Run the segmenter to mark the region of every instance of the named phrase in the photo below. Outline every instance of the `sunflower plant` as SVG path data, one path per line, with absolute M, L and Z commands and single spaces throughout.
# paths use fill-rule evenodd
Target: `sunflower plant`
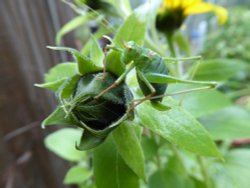
M 246 110 L 235 105 L 218 90 L 209 90 L 197 91 L 182 84 L 174 84 L 168 87 L 161 106 L 167 106 L 167 109 L 156 108 L 147 99 L 136 107 L 132 104 L 144 96 L 140 90 L 135 72 L 131 71 L 121 83 L 98 98 L 95 97 L 104 91 L 130 68 L 122 62 L 123 57 L 121 52 L 123 48 L 129 49 L 126 42 L 132 41 L 147 52 L 150 48 L 150 56 L 158 53 L 159 57 L 174 55 L 181 59 L 182 54 L 178 54 L 183 42 L 176 43 L 175 47 L 171 46 L 175 39 L 171 38 L 167 47 L 165 41 L 161 36 L 165 29 L 159 29 L 157 25 L 159 20 L 170 19 L 165 23 L 160 24 L 176 34 L 188 15 L 214 11 L 218 15 L 221 23 L 226 20 L 226 12 L 224 8 L 197 0 L 183 1 L 149 1 L 136 8 L 132 6 L 128 0 L 116 1 L 111 0 L 95 1 L 102 5 L 107 3 L 117 10 L 119 19 L 112 19 L 112 15 L 106 13 L 102 8 L 90 7 L 93 1 L 63 1 L 68 4 L 77 12 L 78 16 L 66 25 L 59 32 L 60 37 L 79 26 L 89 27 L 88 23 L 95 21 L 97 28 L 90 38 L 86 38 L 81 42 L 85 45 L 78 50 L 65 47 L 48 47 L 54 50 L 62 50 L 72 53 L 74 61 L 61 63 L 50 69 L 45 76 L 45 83 L 36 85 L 54 91 L 57 102 L 57 108 L 41 123 L 44 128 L 54 124 L 72 126 L 66 128 L 62 128 L 46 137 L 45 142 L 46 147 L 60 157 L 71 162 L 72 166 L 65 176 L 64 184 L 73 184 L 81 188 L 156 188 L 160 187 L 181 188 L 218 188 L 239 187 L 247 188 L 248 181 L 240 181 L 239 176 L 249 165 L 243 166 L 234 162 L 239 158 L 242 163 L 250 156 L 250 152 L 246 149 L 232 149 L 231 142 L 236 138 L 241 138 L 250 133 L 245 124 L 249 121 Z M 170 76 L 200 80 L 204 70 L 195 64 L 175 64 L 176 58 L 171 57 L 174 64 L 168 66 Z M 229 123 L 229 127 L 234 125 L 234 121 L 230 118 L 236 110 L 241 119 L 239 126 L 244 127 L 244 131 L 221 131 L 217 128 Z M 103 34 L 109 34 L 104 38 L 113 43 L 103 50 L 100 44 L 103 38 Z M 239 171 L 238 175 L 233 172 L 235 168 Z M 169 23 L 174 23 L 170 28 Z M 81 19 L 85 19 L 82 25 Z M 183 92 L 177 92 L 184 88 Z M 219 82 L 222 80 L 214 78 Z M 178 96 L 173 94 L 183 94 Z

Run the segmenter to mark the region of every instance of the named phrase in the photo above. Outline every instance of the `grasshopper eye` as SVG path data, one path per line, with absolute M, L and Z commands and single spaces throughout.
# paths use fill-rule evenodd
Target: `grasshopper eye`
M 129 51 L 133 50 L 132 49 L 131 45 L 128 44 L 130 43 L 124 42 L 123 43 L 124 48 L 125 48 Z

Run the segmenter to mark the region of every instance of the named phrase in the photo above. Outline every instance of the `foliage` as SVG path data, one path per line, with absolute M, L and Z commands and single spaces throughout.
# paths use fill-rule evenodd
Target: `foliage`
M 204 46 L 203 53 L 205 57 L 210 58 L 225 58 L 240 59 L 245 61 L 250 62 L 250 55 L 248 52 L 250 45 L 248 41 L 250 40 L 249 33 L 250 26 L 248 21 L 250 18 L 250 13 L 249 9 L 242 7 L 235 7 L 230 9 L 230 13 L 228 21 L 225 25 L 209 33 L 205 42 L 204 41 Z
M 234 99 L 241 97 L 242 93 L 241 90 L 243 90 L 243 94 L 249 93 L 249 86 L 247 90 L 246 89 L 247 85 L 249 85 L 250 79 L 250 55 L 248 51 L 250 47 L 249 43 L 250 37 L 248 32 L 250 28 L 248 21 L 250 18 L 250 12 L 247 8 L 238 6 L 230 9 L 230 14 L 228 22 L 222 27 L 215 30 L 209 33 L 205 40 L 202 54 L 208 58 L 212 59 L 217 58 L 226 58 L 231 60 L 235 62 L 235 66 L 230 66 L 236 68 L 242 67 L 242 69 L 237 71 L 231 71 L 235 75 L 231 75 L 231 79 L 224 83 L 220 90 L 231 94 L 228 95 Z
M 229 80 L 247 67 L 246 62 L 224 59 L 210 59 L 199 66 L 183 63 L 189 60 L 196 61 L 199 57 L 180 58 L 177 48 L 189 55 L 190 51 L 186 39 L 178 32 L 166 40 L 167 34 L 163 35 L 156 30 L 154 23 L 161 0 L 144 3 L 134 10 L 128 0 L 123 0 L 119 3 L 113 0 L 97 1 L 104 6 L 88 8 L 85 3 L 92 2 L 79 0 L 72 2 L 66 2 L 77 12 L 78 16 L 67 24 L 57 33 L 57 44 L 66 33 L 94 20 L 98 30 L 88 38 L 81 41 L 85 45 L 80 51 L 64 47 L 48 47 L 55 50 L 62 50 L 70 52 L 74 58 L 74 62 L 58 64 L 45 75 L 45 83 L 36 85 L 54 91 L 59 105 L 52 114 L 43 121 L 42 127 L 53 124 L 71 125 L 75 128 L 63 128 L 49 135 L 45 140 L 46 147 L 62 158 L 72 162 L 72 166 L 64 178 L 64 184 L 75 184 L 81 188 L 120 188 L 124 187 L 139 188 L 156 188 L 160 187 L 181 188 L 226 188 L 230 187 L 239 188 L 246 188 L 250 185 L 249 178 L 248 162 L 249 150 L 245 149 L 232 148 L 231 143 L 238 139 L 246 138 L 250 135 L 249 122 L 249 103 L 246 107 L 237 105 L 223 92 L 213 89 L 217 81 L 221 84 Z M 156 96 L 160 100 L 156 102 L 146 96 L 145 100 L 141 100 L 145 93 L 145 87 L 142 87 L 141 80 L 147 86 L 151 84 L 156 89 L 156 84 L 162 84 L 167 96 Z M 99 44 L 103 34 L 113 34 L 105 37 L 111 42 L 108 53 L 104 53 Z M 168 69 L 168 73 L 161 74 L 152 66 L 142 69 L 143 63 L 152 60 L 149 65 L 155 65 L 160 58 L 158 65 Z M 116 15 L 112 15 L 105 8 L 107 4 L 116 9 Z M 108 89 L 114 81 L 118 86 Z M 177 55 L 177 57 L 164 57 L 168 54 Z M 133 55 L 124 52 L 135 52 Z M 133 61 L 125 62 L 125 58 Z M 137 101 L 138 106 L 132 106 Z M 164 45 L 167 40 L 169 46 Z M 116 23 L 122 23 L 119 27 Z

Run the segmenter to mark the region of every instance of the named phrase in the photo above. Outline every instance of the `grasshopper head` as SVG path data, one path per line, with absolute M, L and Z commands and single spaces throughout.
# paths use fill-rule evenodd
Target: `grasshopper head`
M 124 48 L 121 59 L 123 63 L 128 64 L 133 61 L 138 57 L 140 56 L 140 50 L 139 52 L 140 47 L 133 41 L 128 41 L 130 42 L 124 43 Z

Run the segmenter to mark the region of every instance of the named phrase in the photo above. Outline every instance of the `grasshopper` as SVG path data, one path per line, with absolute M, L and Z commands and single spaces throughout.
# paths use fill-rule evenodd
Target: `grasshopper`
M 136 70 L 136 74 L 139 86 L 145 98 L 140 99 L 138 103 L 134 104 L 128 111 L 128 112 L 132 110 L 137 106 L 146 100 L 150 100 L 153 104 L 160 103 L 165 96 L 171 94 L 165 94 L 167 87 L 169 83 L 174 83 L 195 84 L 204 85 L 207 87 L 201 87 L 196 89 L 192 89 L 180 92 L 176 94 L 190 92 L 196 90 L 202 90 L 204 89 L 215 88 L 218 84 L 215 82 L 198 81 L 181 79 L 170 75 L 169 74 L 168 68 L 165 62 L 177 63 L 179 61 L 200 60 L 201 58 L 200 56 L 194 57 L 180 58 L 176 58 L 162 57 L 155 52 L 148 48 L 145 48 L 138 45 L 134 41 L 130 41 L 124 44 L 124 49 L 117 47 L 113 45 L 107 45 L 105 50 L 110 49 L 121 52 L 121 62 L 125 64 L 130 66 L 119 76 L 115 82 L 94 98 L 97 99 L 110 90 L 114 88 L 125 80 L 128 73 L 134 69 Z M 106 62 L 104 60 L 104 73 L 105 71 Z

